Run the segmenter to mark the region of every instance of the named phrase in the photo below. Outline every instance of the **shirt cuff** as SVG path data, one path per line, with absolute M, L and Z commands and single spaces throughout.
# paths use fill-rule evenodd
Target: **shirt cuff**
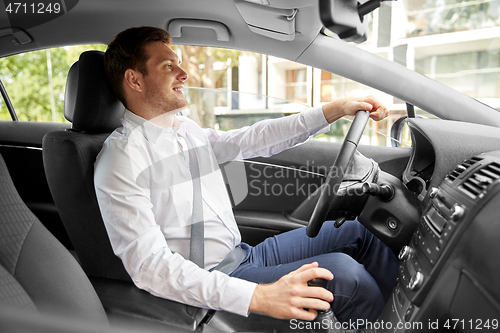
M 223 310 L 247 317 L 249 314 L 249 308 L 251 300 L 257 284 L 252 282 L 233 277 L 231 277 L 225 289 L 224 294 L 222 298 L 220 306 Z
M 329 124 L 326 119 L 324 115 L 321 107 L 316 107 L 303 112 L 301 114 L 303 118 L 310 135 L 315 136 L 327 132 L 329 129 Z

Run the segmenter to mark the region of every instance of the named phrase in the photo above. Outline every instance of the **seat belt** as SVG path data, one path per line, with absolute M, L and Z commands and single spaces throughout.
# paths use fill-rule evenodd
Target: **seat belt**
M 188 135 L 186 135 L 186 138 L 189 143 L 190 147 L 188 147 L 189 160 L 189 164 L 193 185 L 193 207 L 190 244 L 190 251 L 189 260 L 193 262 L 203 269 L 204 267 L 204 229 L 203 208 L 203 204 L 201 184 L 201 177 L 197 149 L 201 149 L 194 146 Z M 246 251 L 238 245 L 216 266 L 211 270 L 217 270 L 229 275 L 239 266 L 246 256 Z
M 188 147 L 189 159 L 189 164 L 193 186 L 193 208 L 191 229 L 190 250 L 189 260 L 197 264 L 200 268 L 204 268 L 204 230 L 203 207 L 201 184 L 201 178 L 199 164 L 195 147 L 187 135 L 186 135 L 191 147 Z
M 189 260 L 193 262 L 200 267 L 204 269 L 205 264 L 204 255 L 204 229 L 203 206 L 201 183 L 201 176 L 198 155 L 195 146 L 187 134 L 185 137 L 188 144 L 189 167 L 193 184 L 193 208 L 191 229 L 190 248 Z M 245 252 L 242 258 L 240 252 L 245 251 L 239 246 L 234 249 L 240 249 L 231 251 L 214 269 L 217 269 L 220 265 L 223 273 L 229 274 L 233 272 L 239 265 L 245 256 Z M 199 317 L 197 325 L 202 325 L 210 319 L 214 315 L 216 311 L 192 306 L 185 304 L 185 308 L 188 313 L 192 315 L 195 320 Z

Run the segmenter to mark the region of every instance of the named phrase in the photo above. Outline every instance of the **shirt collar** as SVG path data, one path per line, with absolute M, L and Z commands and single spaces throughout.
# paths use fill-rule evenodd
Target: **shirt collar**
M 177 130 L 182 126 L 183 121 L 179 116 L 174 116 L 174 127 L 162 127 L 141 117 L 126 108 L 123 117 L 124 122 L 124 126 L 130 130 L 131 132 L 135 130 L 139 131 L 147 140 L 154 144 L 155 144 L 162 135 L 166 135 L 173 136 Z

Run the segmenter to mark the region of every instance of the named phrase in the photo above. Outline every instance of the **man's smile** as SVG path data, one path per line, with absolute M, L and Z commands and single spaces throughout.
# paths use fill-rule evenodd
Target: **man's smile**
M 174 92 L 179 93 L 183 95 L 184 95 L 184 90 L 183 92 L 184 87 L 182 86 L 178 86 L 173 88 Z

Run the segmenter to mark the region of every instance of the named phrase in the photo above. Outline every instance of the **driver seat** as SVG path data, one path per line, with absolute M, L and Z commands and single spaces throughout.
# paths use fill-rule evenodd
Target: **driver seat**
M 115 96 L 106 78 L 103 65 L 104 53 L 100 51 L 88 51 L 81 54 L 78 61 L 70 68 L 67 80 L 65 102 L 65 117 L 73 124 L 70 130 L 47 133 L 43 139 L 43 158 L 47 181 L 59 214 L 82 266 L 93 284 L 107 312 L 113 314 L 130 317 L 139 317 L 151 321 L 188 328 L 194 331 L 209 310 L 196 308 L 172 301 L 156 297 L 136 287 L 131 280 L 120 259 L 114 255 L 100 212 L 94 188 L 94 162 L 105 140 L 121 123 L 124 107 Z

